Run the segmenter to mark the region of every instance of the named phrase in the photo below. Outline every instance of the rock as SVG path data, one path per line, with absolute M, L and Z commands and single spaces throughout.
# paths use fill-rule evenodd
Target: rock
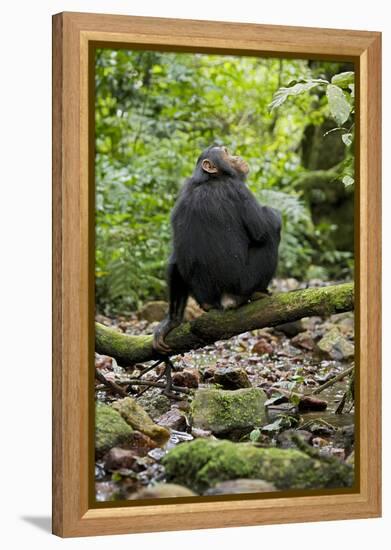
M 269 354 L 269 355 L 273 353 L 273 346 L 264 338 L 260 338 L 255 344 L 252 349 L 252 353 L 255 353 L 259 355 Z
M 157 419 L 157 424 L 166 428 L 175 430 L 180 431 L 185 431 L 187 426 L 186 419 L 183 413 L 181 413 L 177 408 L 173 408 Z
M 168 310 L 168 303 L 165 301 L 150 301 L 143 306 L 137 313 L 138 320 L 145 320 L 149 323 L 162 321 L 166 317 Z M 184 317 L 185 321 L 190 321 L 195 319 L 203 314 L 204 312 L 193 298 L 189 298 L 185 310 Z
M 294 337 L 292 338 L 291 342 L 294 346 L 299 347 L 303 349 L 311 351 L 315 349 L 315 343 L 312 335 L 309 331 L 305 331 L 298 334 Z
M 352 312 L 345 312 L 343 313 L 335 314 L 330 317 L 330 322 L 338 324 L 340 330 L 345 334 L 354 335 L 355 322 L 354 313 Z
M 300 284 L 298 280 L 293 278 L 289 278 L 285 279 L 274 279 L 272 283 L 274 288 L 281 292 L 281 291 L 284 292 L 298 289 L 300 286 Z
M 197 496 L 196 494 L 187 488 L 177 484 L 165 483 L 159 483 L 153 486 L 142 488 L 135 494 L 131 496 L 131 500 L 140 499 L 162 498 L 183 497 L 188 497 Z
M 319 324 L 320 325 L 323 321 L 322 317 L 316 316 L 314 316 L 310 317 L 302 318 L 301 321 L 304 330 L 306 330 L 313 331 L 317 329 Z
M 114 410 L 118 411 L 127 423 L 135 429 L 147 435 L 160 446 L 164 446 L 167 442 L 170 436 L 170 432 L 165 428 L 154 423 L 153 421 L 146 412 L 136 401 L 136 400 L 130 397 L 126 397 L 115 402 L 111 406 Z
M 264 480 L 256 479 L 237 479 L 220 482 L 206 491 L 203 495 L 217 495 L 228 494 L 255 493 L 260 493 L 276 491 L 276 487 L 271 483 Z
M 100 457 L 113 447 L 129 442 L 133 432 L 133 429 L 125 421 L 118 412 L 111 407 L 98 401 L 96 404 L 95 429 L 95 446 L 96 456 Z
M 172 378 L 173 383 L 178 386 L 192 388 L 198 388 L 199 384 L 199 379 L 200 377 L 198 371 L 195 369 L 185 369 L 182 371 L 173 373 Z
M 129 444 L 126 445 L 126 448 L 130 449 L 136 454 L 141 457 L 147 455 L 150 450 L 154 449 L 159 446 L 148 436 L 144 434 L 139 431 L 134 431 L 130 438 Z
M 332 426 L 324 423 L 320 421 L 320 422 L 315 421 L 308 426 L 308 431 L 309 431 L 315 436 L 323 436 L 328 437 L 332 436 L 335 432 L 335 428 Z
M 278 343 L 279 340 L 278 337 L 271 332 L 269 331 L 273 331 L 273 328 L 262 328 L 264 329 L 260 329 L 256 330 L 256 334 L 258 338 L 265 338 L 267 341 L 272 342 Z
M 238 479 L 260 479 L 273 483 L 277 489 L 335 488 L 351 487 L 354 479 L 353 469 L 345 464 L 333 459 L 324 460 L 310 457 L 301 451 L 294 449 L 260 448 L 248 443 L 235 443 L 228 441 L 201 439 L 197 439 L 184 445 L 179 445 L 170 450 L 162 460 L 168 481 L 178 483 L 190 488 L 198 493 L 202 493 L 222 481 Z
M 209 366 L 207 367 L 202 369 L 201 371 L 201 375 L 202 381 L 207 382 L 207 381 L 210 382 L 214 377 L 214 375 L 216 371 L 216 367 L 214 366 Z
M 225 389 L 233 390 L 241 388 L 247 388 L 251 387 L 251 383 L 245 370 L 241 368 L 229 367 L 226 367 L 215 370 L 213 381 L 221 386 Z
M 203 389 L 196 391 L 191 407 L 191 423 L 193 427 L 202 429 L 209 430 L 216 434 L 223 434 L 242 429 L 249 429 L 262 424 L 266 421 L 266 415 L 264 405 L 267 398 L 263 390 L 256 388 L 249 389 L 241 389 L 233 391 L 212 389 Z
M 351 452 L 354 446 L 355 438 L 355 427 L 353 423 L 352 425 L 348 425 L 338 429 L 335 434 L 334 441 L 334 445 L 337 447 L 343 447 L 346 451 L 346 457 Z
M 304 430 L 299 430 L 289 429 L 284 431 L 277 435 L 277 443 L 278 447 L 285 449 L 293 448 L 297 448 L 297 445 L 293 438 L 297 436 L 304 442 L 310 445 L 314 436 L 311 432 Z
M 113 365 L 113 360 L 111 357 L 103 355 L 98 355 L 100 354 L 95 353 L 95 367 L 99 369 L 107 369 L 111 370 Z
M 191 430 L 191 433 L 194 438 L 209 438 L 211 437 L 215 439 L 215 438 L 210 430 L 205 430 L 198 428 L 194 428 L 194 426 Z
M 281 332 L 290 338 L 295 336 L 305 330 L 303 326 L 303 324 L 301 320 L 297 320 L 299 321 L 294 321 L 285 323 L 275 326 L 275 330 Z
M 319 448 L 324 447 L 329 445 L 329 441 L 323 438 L 319 437 L 314 437 L 312 441 L 312 445 L 316 448 Z
M 134 452 L 131 450 L 126 449 L 122 449 L 118 447 L 114 447 L 107 453 L 105 457 L 104 464 L 105 469 L 109 471 L 113 471 L 123 469 L 134 469 L 137 464 L 137 459 Z
M 95 488 L 96 500 L 99 502 L 103 502 L 117 500 L 123 498 L 118 487 L 115 482 L 111 481 L 103 481 L 101 482 L 95 482 Z
M 332 359 L 340 361 L 341 360 L 346 360 L 354 357 L 355 348 L 353 343 L 344 336 L 342 335 L 340 331 L 337 327 L 333 327 L 332 329 L 328 331 L 318 343 L 318 347 L 320 351 L 328 355 Z
M 138 319 L 148 321 L 149 323 L 163 320 L 167 314 L 168 310 L 168 303 L 164 301 L 152 301 L 145 304 L 137 313 Z
M 190 408 L 190 404 L 188 400 L 181 400 L 175 402 L 175 408 L 177 408 L 181 411 L 185 412 L 189 412 Z
M 300 397 L 298 405 L 298 411 L 300 412 L 317 411 L 321 411 L 326 410 L 328 405 L 327 401 L 318 398 L 313 396 L 308 395 L 304 395 Z
M 95 481 L 101 481 L 105 480 L 106 476 L 106 472 L 102 464 L 97 462 L 95 464 L 95 470 L 94 475 Z
M 163 414 L 170 410 L 171 406 L 171 402 L 169 398 L 161 393 L 156 393 L 158 394 L 152 396 L 144 395 L 137 399 L 138 402 L 151 417 L 151 418 L 155 420 Z
M 347 317 L 341 320 L 338 324 L 340 330 L 342 334 L 346 335 L 344 336 L 354 337 L 355 325 L 355 321 L 353 315 L 351 317 Z

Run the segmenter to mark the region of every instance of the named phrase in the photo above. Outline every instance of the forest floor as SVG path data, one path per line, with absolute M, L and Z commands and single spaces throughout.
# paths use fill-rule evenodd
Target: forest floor
M 123 500 L 143 498 L 264 492 L 287 488 L 319 488 L 351 485 L 353 479 L 347 469 L 337 476 L 327 477 L 327 481 L 309 481 L 294 474 L 270 475 L 259 467 L 259 460 L 278 460 L 279 454 L 260 454 L 269 449 L 293 450 L 297 453 L 285 454 L 299 472 L 301 464 L 295 461 L 307 454 L 313 461 L 347 465 L 353 470 L 354 460 L 354 378 L 354 312 L 349 312 L 325 318 L 313 317 L 276 327 L 247 332 L 224 341 L 171 358 L 175 368 L 173 378 L 175 385 L 187 387 L 189 394 L 181 394 L 180 399 L 168 399 L 160 388 L 128 387 L 132 412 L 123 414 L 121 402 L 126 399 L 96 380 L 96 402 L 107 406 L 114 404 L 131 427 L 131 433 L 116 433 L 97 418 L 97 442 L 95 475 L 97 501 Z M 128 381 L 154 362 L 122 368 L 111 357 L 96 355 L 96 368 L 108 379 L 126 388 Z M 140 319 L 135 313 L 129 317 L 110 318 L 98 314 L 97 321 L 131 335 L 151 334 L 157 322 Z M 250 447 L 260 452 L 254 469 L 237 467 L 236 453 L 246 456 Z M 277 290 L 294 290 L 300 286 L 295 279 L 276 281 Z M 146 380 L 155 381 L 163 368 L 159 366 L 145 375 Z M 215 451 L 220 458 L 220 466 L 213 464 Z M 202 453 L 209 453 L 207 462 L 200 463 Z M 341 380 L 335 381 L 335 376 L 348 371 Z M 154 424 L 160 426 L 161 432 L 151 429 Z M 171 452 L 181 446 L 182 453 Z M 323 284 L 312 280 L 310 286 Z M 232 446 L 226 446 L 225 441 L 232 441 Z M 319 391 L 329 381 L 331 385 Z M 227 452 L 227 463 L 222 459 Z M 188 445 L 198 440 L 198 445 Z M 251 464 L 251 456 L 245 463 Z

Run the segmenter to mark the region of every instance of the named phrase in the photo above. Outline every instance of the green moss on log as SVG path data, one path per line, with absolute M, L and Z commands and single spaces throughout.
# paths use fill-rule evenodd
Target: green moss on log
M 340 313 L 354 309 L 354 287 L 352 282 L 345 284 L 280 293 L 248 304 L 238 309 L 225 312 L 213 310 L 190 322 L 184 323 L 170 333 L 166 340 L 168 344 L 173 350 L 172 355 L 195 349 L 222 339 L 227 339 L 237 334 L 265 327 L 273 326 L 311 316 L 328 316 L 335 313 Z M 97 323 L 96 328 L 96 351 L 115 358 L 122 366 L 150 360 L 157 357 L 152 347 L 152 336 L 148 335 L 140 336 L 132 336 L 126 335 Z
M 95 348 L 97 353 L 113 357 L 121 364 L 125 364 L 144 360 L 147 355 L 151 356 L 152 344 L 152 335 L 133 336 L 124 334 L 116 330 L 106 327 L 99 323 L 95 323 Z

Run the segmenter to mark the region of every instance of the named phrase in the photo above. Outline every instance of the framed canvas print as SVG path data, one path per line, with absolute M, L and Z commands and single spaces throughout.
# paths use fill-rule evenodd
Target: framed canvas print
M 381 132 L 380 111 L 381 35 L 377 32 L 302 28 L 73 13 L 62 13 L 53 17 L 53 532 L 61 537 L 371 517 L 380 516 L 380 188 Z

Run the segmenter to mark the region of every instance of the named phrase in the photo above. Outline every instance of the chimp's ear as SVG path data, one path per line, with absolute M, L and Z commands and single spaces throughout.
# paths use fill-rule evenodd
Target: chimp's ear
M 206 172 L 212 174 L 217 173 L 218 171 L 217 167 L 209 160 L 211 159 L 204 159 L 202 162 L 202 169 Z

